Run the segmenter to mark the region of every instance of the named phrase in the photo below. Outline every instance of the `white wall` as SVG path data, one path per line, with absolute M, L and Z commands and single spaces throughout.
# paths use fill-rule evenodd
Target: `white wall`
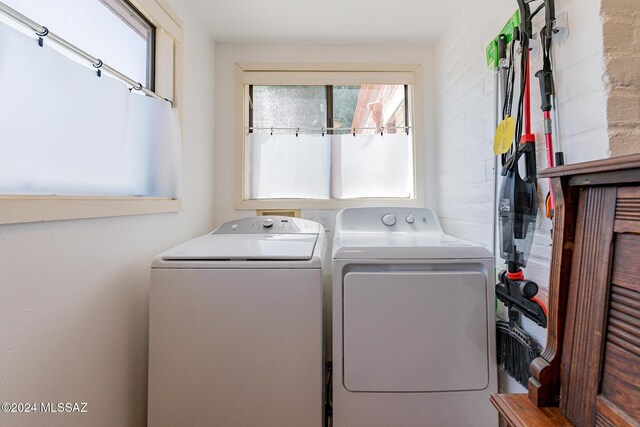
M 424 117 L 417 119 L 425 122 L 425 174 L 426 178 L 425 199 L 428 205 L 433 206 L 437 201 L 435 193 L 435 126 L 433 64 L 433 46 L 418 44 L 321 44 L 298 43 L 282 44 L 238 43 L 216 43 L 216 61 L 215 83 L 216 87 L 215 150 L 215 178 L 216 204 L 214 208 L 214 217 L 216 225 L 243 216 L 255 215 L 255 211 L 239 211 L 235 209 L 234 181 L 236 177 L 235 162 L 235 64 L 244 62 L 261 63 L 390 63 L 421 64 L 423 68 L 424 97 L 425 102 Z
M 493 205 L 493 162 L 492 145 L 495 127 L 494 118 L 494 75 L 486 68 L 485 49 L 517 7 L 514 0 L 482 0 L 468 2 L 468 8 L 457 20 L 456 25 L 440 39 L 436 46 L 437 126 L 438 191 L 441 220 L 447 231 L 491 246 Z M 561 136 L 567 164 L 608 157 L 607 91 L 603 78 L 604 70 L 602 25 L 600 15 L 600 0 L 568 0 L 557 3 L 558 13 L 568 11 L 570 33 L 569 38 L 555 50 Z M 550 221 L 543 217 L 542 203 L 547 192 L 547 182 L 540 182 L 539 195 L 541 209 L 533 251 L 526 273 L 527 277 L 547 288 L 550 260 Z M 538 137 L 538 169 L 546 169 L 546 162 L 539 92 L 536 79 L 532 88 L 533 129 Z M 539 341 L 544 342 L 546 335 L 545 330 L 527 325 Z M 534 72 L 541 68 L 539 56 L 533 63 Z M 512 390 L 518 388 L 512 383 L 503 385 Z
M 175 0 L 175 8 L 184 21 L 184 66 L 183 213 L 0 226 L 0 400 L 10 402 L 88 402 L 88 414 L 0 414 L 0 425 L 56 425 L 129 426 L 146 424 L 147 352 L 149 269 L 152 256 L 178 243 L 209 231 L 213 226 L 212 215 L 215 195 L 213 187 L 213 103 L 214 43 L 197 17 Z

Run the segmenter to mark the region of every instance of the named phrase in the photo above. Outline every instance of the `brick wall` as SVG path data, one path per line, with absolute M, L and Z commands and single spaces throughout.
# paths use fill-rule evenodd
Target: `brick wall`
M 640 0 L 602 0 L 603 29 L 606 67 L 607 75 L 607 88 L 609 93 L 608 108 L 609 132 L 611 155 L 615 156 L 636 153 L 640 152 Z
M 473 0 L 462 8 L 452 29 L 441 38 L 436 46 L 436 67 L 437 97 L 436 103 L 437 161 L 439 212 L 443 226 L 449 233 L 491 245 L 493 213 L 493 164 L 492 143 L 495 129 L 494 116 L 494 75 L 487 68 L 484 56 L 485 48 L 517 8 L 516 0 Z M 567 163 L 572 163 L 608 157 L 607 88 L 604 76 L 605 65 L 600 0 L 558 0 L 557 5 L 558 13 L 568 11 L 570 33 L 568 38 L 555 49 L 561 139 Z M 549 265 L 551 248 L 550 223 L 543 215 L 542 204 L 548 188 L 546 182 L 539 182 L 540 213 L 534 245 L 526 276 L 544 287 L 548 286 Z M 533 130 L 537 135 L 539 169 L 546 168 L 546 159 L 538 89 L 536 83 L 532 89 Z M 545 341 L 546 331 L 531 324 L 524 325 L 541 342 Z M 501 377 L 501 388 L 510 391 L 523 390 L 513 382 Z M 539 52 L 534 52 L 533 71 L 541 69 Z M 635 5 L 638 0 L 602 0 L 631 3 Z M 634 37 L 639 28 L 634 27 Z

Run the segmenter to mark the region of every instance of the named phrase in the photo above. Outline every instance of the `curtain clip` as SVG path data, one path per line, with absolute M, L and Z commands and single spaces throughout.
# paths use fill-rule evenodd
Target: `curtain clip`
M 272 126 L 271 129 L 270 135 L 273 136 L 274 129 Z
M 356 128 L 354 128 L 356 127 L 352 128 L 353 137 L 356 137 Z
M 380 136 L 383 137 L 384 131 L 384 126 L 381 126 L 380 131 Z
M 296 128 L 296 134 L 295 134 L 297 138 L 299 135 L 300 128 L 298 128 L 300 127 Z
M 325 135 L 325 129 L 323 126 L 321 130 L 322 136 L 323 138 Z
M 409 128 L 407 125 L 405 128 L 406 135 L 409 135 Z
M 36 32 L 36 34 L 38 37 L 38 45 L 41 47 L 43 47 L 44 43 L 44 37 L 46 37 L 49 33 L 49 31 L 47 27 L 43 26 L 42 28 L 43 28 L 41 32 Z
M 97 76 L 100 77 L 101 77 L 101 68 L 103 65 L 103 61 L 100 59 L 98 59 L 97 62 L 92 64 L 95 69 L 96 67 L 97 71 Z

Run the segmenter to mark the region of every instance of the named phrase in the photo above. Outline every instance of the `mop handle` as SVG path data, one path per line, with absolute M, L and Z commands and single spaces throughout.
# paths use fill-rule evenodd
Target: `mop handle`
M 552 128 L 553 130 L 551 115 L 550 111 L 543 111 L 544 117 L 545 137 L 547 156 L 547 163 L 550 168 L 555 166 L 554 157 L 553 139 L 553 135 Z M 555 205 L 553 192 L 551 188 L 551 180 L 549 180 L 550 192 L 549 190 L 550 198 L 551 209 L 553 209 Z

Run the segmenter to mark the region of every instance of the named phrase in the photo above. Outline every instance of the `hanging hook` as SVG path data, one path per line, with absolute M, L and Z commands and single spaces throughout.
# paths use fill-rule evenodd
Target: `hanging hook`
M 97 62 L 92 64 L 95 69 L 96 67 L 97 71 L 97 76 L 100 77 L 101 77 L 101 69 L 100 69 L 103 65 L 103 61 L 100 59 L 98 59 Z
M 323 126 L 321 132 L 322 133 L 322 137 L 326 136 L 325 135 L 325 129 Z
M 47 27 L 43 26 L 42 29 L 42 31 L 34 33 L 38 36 L 38 43 L 40 47 L 43 47 L 44 43 L 44 37 L 46 37 L 49 33 L 49 31 Z
M 300 136 L 299 135 L 300 128 L 298 128 L 300 127 L 296 128 L 296 137 Z

